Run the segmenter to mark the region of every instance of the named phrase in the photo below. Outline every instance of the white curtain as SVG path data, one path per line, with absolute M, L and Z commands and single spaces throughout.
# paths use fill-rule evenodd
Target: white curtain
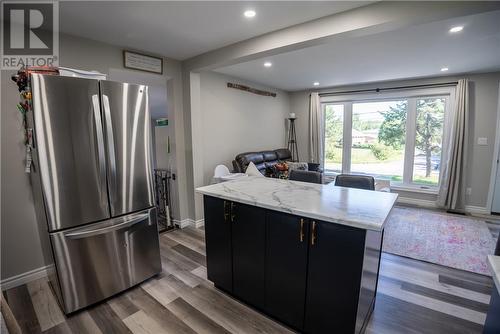
M 442 155 L 441 164 L 440 186 L 437 204 L 446 209 L 459 212 L 464 211 L 465 203 L 465 184 L 467 157 L 469 119 L 469 100 L 468 79 L 460 79 L 456 88 L 455 98 L 451 112 L 448 116 L 447 124 L 447 129 L 443 143 L 444 150 Z
M 324 151 L 323 148 L 323 139 L 324 135 L 322 123 L 323 123 L 323 119 L 321 109 L 320 98 L 318 93 L 310 93 L 309 118 L 309 162 L 317 163 L 322 164 L 323 162 Z

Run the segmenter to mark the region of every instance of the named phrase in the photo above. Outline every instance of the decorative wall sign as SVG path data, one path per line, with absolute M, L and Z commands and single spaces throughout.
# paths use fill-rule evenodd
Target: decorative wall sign
M 166 118 L 160 118 L 156 120 L 156 126 L 168 126 L 168 119 Z
M 228 88 L 232 88 L 237 89 L 244 91 L 253 93 L 259 95 L 265 96 L 276 97 L 276 93 L 257 89 L 253 88 L 243 85 L 231 83 L 228 82 L 227 85 Z
M 145 71 L 159 74 L 163 74 L 163 59 L 159 57 L 152 56 L 124 50 L 123 52 L 124 62 L 124 67 L 127 68 Z

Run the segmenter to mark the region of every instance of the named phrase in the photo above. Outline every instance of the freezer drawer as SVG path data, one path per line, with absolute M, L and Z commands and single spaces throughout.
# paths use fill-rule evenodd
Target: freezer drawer
M 66 313 L 70 313 L 84 307 L 104 299 L 143 281 L 161 271 L 161 265 L 156 217 L 156 209 L 152 208 L 141 212 L 82 227 L 50 234 L 53 248 L 59 286 L 54 287 L 60 289 L 61 303 Z

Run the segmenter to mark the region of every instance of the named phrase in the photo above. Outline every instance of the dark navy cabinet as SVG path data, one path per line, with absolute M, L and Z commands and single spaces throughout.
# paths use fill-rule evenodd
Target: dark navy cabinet
M 268 211 L 267 216 L 266 270 L 266 288 L 265 292 L 266 298 L 266 312 L 283 322 L 294 328 L 299 329 L 303 328 L 307 275 L 308 245 L 309 225 L 307 220 L 296 216 L 274 211 Z
M 218 287 L 231 293 L 233 286 L 232 267 L 232 244 L 230 214 L 230 202 L 215 198 L 205 196 L 204 201 L 205 225 L 206 248 L 207 258 L 207 278 L 211 281 Z
M 266 211 L 263 209 L 247 205 L 231 202 L 232 244 L 233 266 L 233 294 L 240 299 L 259 308 L 263 308 L 264 304 L 265 268 L 265 215 Z
M 219 288 L 262 311 L 292 328 L 304 333 L 358 333 L 363 331 L 373 308 L 377 285 L 382 237 L 382 232 L 366 230 L 329 222 L 325 222 L 216 198 L 204 195 L 207 266 L 208 278 Z
M 491 297 L 489 308 L 486 319 L 483 332 L 485 334 L 489 334 L 500 333 L 500 296 L 498 290 L 494 285 Z
M 308 273 L 304 328 L 306 333 L 354 333 L 357 312 L 364 252 L 365 231 L 340 225 L 323 222 L 311 221 L 311 233 L 309 245 L 308 264 Z

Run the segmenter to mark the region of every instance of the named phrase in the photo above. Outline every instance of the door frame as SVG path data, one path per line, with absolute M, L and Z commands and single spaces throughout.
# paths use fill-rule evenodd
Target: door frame
M 487 207 L 486 207 L 490 214 L 492 213 L 493 199 L 496 183 L 496 178 L 498 171 L 500 163 L 496 162 L 500 159 L 500 98 L 500 80 L 499 83 L 498 92 L 497 111 L 496 132 L 495 137 L 494 150 L 493 155 L 491 172 L 490 179 L 490 184 L 488 194 L 487 203 Z

